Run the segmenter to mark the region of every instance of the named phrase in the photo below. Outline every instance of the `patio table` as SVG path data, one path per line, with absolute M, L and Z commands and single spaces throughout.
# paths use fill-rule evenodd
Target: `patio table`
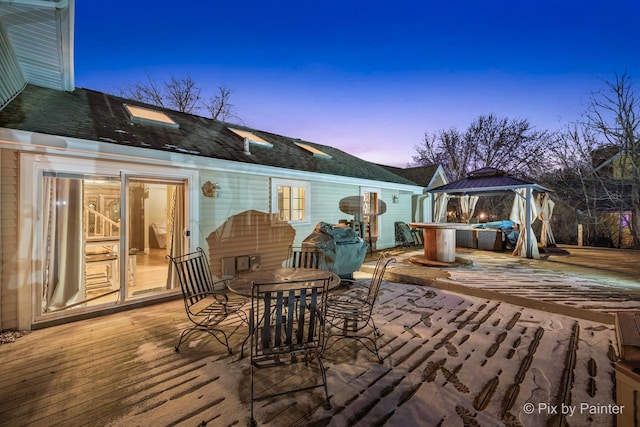
M 329 290 L 335 289 L 341 282 L 340 277 L 335 273 L 325 270 L 306 268 L 302 268 L 280 267 L 282 268 L 268 269 L 255 271 L 232 278 L 228 283 L 228 289 L 237 294 L 245 296 L 251 296 L 252 290 L 252 284 L 271 283 L 282 282 L 283 289 L 286 289 L 286 282 L 295 281 L 302 281 L 306 280 L 311 281 L 329 279 Z
M 431 261 L 436 261 L 446 263 L 454 263 L 456 256 L 455 252 L 456 244 L 456 230 L 461 229 L 469 229 L 473 228 L 469 224 L 461 223 L 410 223 L 411 227 L 424 229 L 424 259 L 426 262 Z

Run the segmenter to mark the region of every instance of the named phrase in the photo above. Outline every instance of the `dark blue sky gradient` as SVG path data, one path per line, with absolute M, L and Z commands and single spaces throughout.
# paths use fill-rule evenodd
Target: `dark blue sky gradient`
M 219 84 L 233 90 L 232 101 L 245 124 L 260 129 L 333 146 L 372 161 L 405 167 L 425 133 L 455 126 L 464 130 L 477 115 L 493 113 L 512 118 L 527 118 L 537 129 L 559 129 L 578 119 L 588 103 L 590 93 L 604 88 L 603 81 L 625 72 L 640 84 L 640 2 L 636 0 L 515 2 L 511 1 L 327 1 L 321 2 L 289 1 L 116 1 L 106 2 L 76 1 L 75 64 L 76 86 L 114 93 L 127 82 L 144 80 L 146 69 L 157 79 L 190 76 L 210 93 Z

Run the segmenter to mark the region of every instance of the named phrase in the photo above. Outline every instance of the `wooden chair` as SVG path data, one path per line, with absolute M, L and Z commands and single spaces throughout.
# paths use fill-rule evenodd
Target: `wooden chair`
M 285 267 L 304 268 L 309 268 L 327 270 L 331 271 L 333 266 L 332 261 L 328 259 L 322 248 L 316 247 L 299 247 L 289 246 L 288 257 L 285 263 Z
M 249 330 L 251 377 L 251 424 L 255 426 L 254 409 L 254 401 L 281 395 L 320 387 L 324 388 L 326 401 L 325 406 L 330 410 L 330 405 L 325 368 L 320 357 L 324 342 L 323 310 L 326 305 L 329 279 L 312 281 L 297 281 L 254 284 L 252 288 L 252 304 Z M 279 367 L 278 384 L 271 384 L 257 396 L 256 392 L 256 378 L 258 370 Z M 290 364 L 304 362 L 308 368 L 303 371 L 312 374 L 310 378 L 302 378 L 293 374 L 297 370 L 291 369 Z M 321 381 L 318 385 L 318 370 Z
M 182 332 L 178 343 L 175 347 L 177 353 L 181 344 L 193 333 L 199 331 L 209 333 L 218 341 L 227 347 L 228 353 L 232 353 L 227 334 L 219 327 L 220 323 L 230 316 L 235 316 L 245 323 L 248 323 L 247 315 L 242 309 L 248 298 L 237 297 L 231 299 L 224 290 L 226 283 L 225 279 L 214 283 L 207 257 L 200 247 L 194 252 L 176 257 L 167 256 L 172 262 L 180 283 L 186 314 L 193 325 Z M 223 287 L 218 291 L 216 287 Z
M 327 301 L 327 306 L 325 314 L 326 325 L 328 330 L 325 344 L 325 350 L 338 341 L 345 338 L 355 339 L 364 345 L 366 349 L 375 354 L 381 364 L 382 360 L 379 354 L 376 341 L 379 334 L 372 316 L 374 305 L 378 295 L 385 271 L 389 263 L 397 261 L 393 258 L 389 258 L 383 253 L 378 258 L 372 278 L 367 290 L 366 298 L 362 298 L 351 294 L 330 296 Z M 326 346 L 327 341 L 334 337 L 338 337 L 331 345 Z M 366 342 L 371 343 L 373 347 L 367 346 Z M 373 332 L 373 338 L 369 335 Z

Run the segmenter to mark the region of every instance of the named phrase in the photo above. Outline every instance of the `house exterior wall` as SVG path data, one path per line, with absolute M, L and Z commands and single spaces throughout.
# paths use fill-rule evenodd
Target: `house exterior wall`
M 209 248 L 212 271 L 218 277 L 224 276 L 223 259 L 247 256 L 258 256 L 260 268 L 273 268 L 279 266 L 286 257 L 288 245 L 300 246 L 305 238 L 312 233 L 319 221 L 337 225 L 341 219 L 352 220 L 351 216 L 340 211 L 338 207 L 341 199 L 359 194 L 361 186 L 357 183 L 350 184 L 322 181 L 315 177 L 294 177 L 299 181 L 309 182 L 309 213 L 307 222 L 292 225 L 278 224 L 273 215 L 271 199 L 271 180 L 289 178 L 276 172 L 269 175 L 241 173 L 230 171 L 202 170 L 200 174 L 200 186 L 210 183 L 215 183 L 219 190 L 216 198 L 201 197 L 200 208 L 199 234 L 203 237 L 200 246 Z M 379 197 L 387 204 L 387 212 L 379 218 L 380 227 L 377 249 L 383 249 L 395 246 L 394 222 L 399 220 L 406 221 L 411 218 L 412 193 L 383 189 Z M 393 203 L 393 196 L 398 196 L 398 203 Z M 242 228 L 242 231 L 234 231 L 234 227 Z M 248 211 L 255 211 L 249 215 Z
M 17 257 L 18 236 L 18 154 L 15 150 L 0 148 L 0 330 L 17 329 L 17 271 L 19 261 Z
M 286 257 L 286 247 L 292 242 L 297 246 L 312 232 L 318 222 L 337 223 L 342 219 L 353 219 L 339 210 L 339 203 L 342 198 L 359 195 L 362 188 L 379 188 L 379 198 L 387 204 L 387 212 L 379 218 L 380 227 L 377 249 L 385 249 L 395 245 L 394 222 L 398 220 L 407 221 L 411 216 L 411 197 L 422 191 L 420 187 L 304 172 L 200 157 L 68 138 L 50 136 L 0 129 L 1 199 L 0 234 L 0 318 L 2 328 L 29 329 L 33 323 L 34 277 L 38 277 L 37 245 L 33 244 L 41 234 L 37 212 L 28 213 L 38 203 L 41 186 L 36 171 L 42 168 L 57 170 L 57 165 L 94 173 L 112 174 L 119 169 L 126 173 L 147 174 L 157 173 L 163 176 L 190 176 L 189 201 L 191 212 L 189 222 L 190 239 L 189 250 L 199 247 L 209 249 L 214 273 L 217 267 L 222 272 L 221 258 L 248 255 L 259 255 L 262 269 L 280 265 Z M 305 222 L 296 224 L 278 223 L 270 227 L 272 215 L 271 187 L 273 179 L 303 181 L 309 183 L 308 218 Z M 244 228 L 249 231 L 213 250 L 211 244 L 217 230 L 238 220 L 247 212 L 267 225 L 267 228 Z M 202 187 L 208 183 L 215 183 L 218 189 L 216 197 L 208 197 Z M 260 246 L 254 245 L 257 234 L 252 231 L 257 229 L 262 237 Z M 244 223 L 254 227 L 254 220 Z M 35 139 L 39 145 L 31 145 Z M 26 161 L 24 169 L 19 166 Z M 392 202 L 397 195 L 397 203 Z

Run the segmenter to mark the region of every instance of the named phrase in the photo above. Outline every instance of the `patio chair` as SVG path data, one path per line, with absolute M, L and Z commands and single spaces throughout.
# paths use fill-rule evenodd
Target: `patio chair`
M 327 301 L 325 316 L 326 326 L 328 331 L 325 343 L 325 350 L 341 339 L 348 338 L 357 340 L 369 351 L 375 355 L 380 363 L 383 361 L 379 354 L 376 341 L 380 333 L 375 325 L 372 315 L 373 310 L 385 271 L 389 263 L 397 261 L 393 258 L 388 258 L 384 253 L 379 256 L 369 285 L 364 298 L 351 294 L 345 294 L 330 296 Z M 326 346 L 330 339 L 336 338 L 331 345 Z M 372 343 L 369 347 L 366 342 Z M 373 338 L 369 335 L 373 332 Z
M 199 331 L 209 333 L 219 342 L 227 347 L 228 353 L 232 353 L 227 334 L 219 327 L 221 322 L 225 320 L 230 316 L 235 316 L 243 322 L 248 323 L 247 315 L 242 309 L 248 299 L 243 297 L 230 297 L 225 292 L 226 284 L 225 280 L 214 282 L 207 257 L 200 247 L 194 252 L 175 257 L 167 256 L 172 262 L 180 283 L 186 313 L 192 325 L 182 332 L 178 343 L 175 347 L 175 351 L 178 352 L 181 344 L 193 333 Z
M 397 246 L 409 247 L 416 245 L 415 237 L 410 228 L 405 222 L 399 221 L 394 222 L 395 236 L 395 241 Z
M 323 309 L 326 305 L 329 279 L 311 281 L 295 281 L 253 284 L 252 289 L 252 302 L 250 320 L 251 409 L 251 424 L 255 426 L 254 409 L 254 401 L 290 393 L 322 387 L 325 393 L 325 406 L 330 410 L 330 405 L 325 368 L 320 357 L 324 342 Z M 270 385 L 257 396 L 255 390 L 257 372 L 262 369 L 271 369 L 281 367 L 277 375 L 269 374 L 270 381 L 277 377 L 277 383 Z M 301 372 L 293 369 L 292 365 L 302 361 L 308 369 Z M 310 378 L 302 378 L 301 373 L 312 373 Z M 321 380 L 318 385 L 318 371 Z
M 332 271 L 332 263 L 320 247 L 307 246 L 299 247 L 289 246 L 287 259 L 285 263 L 285 267 L 302 268 L 308 268 L 326 270 Z

